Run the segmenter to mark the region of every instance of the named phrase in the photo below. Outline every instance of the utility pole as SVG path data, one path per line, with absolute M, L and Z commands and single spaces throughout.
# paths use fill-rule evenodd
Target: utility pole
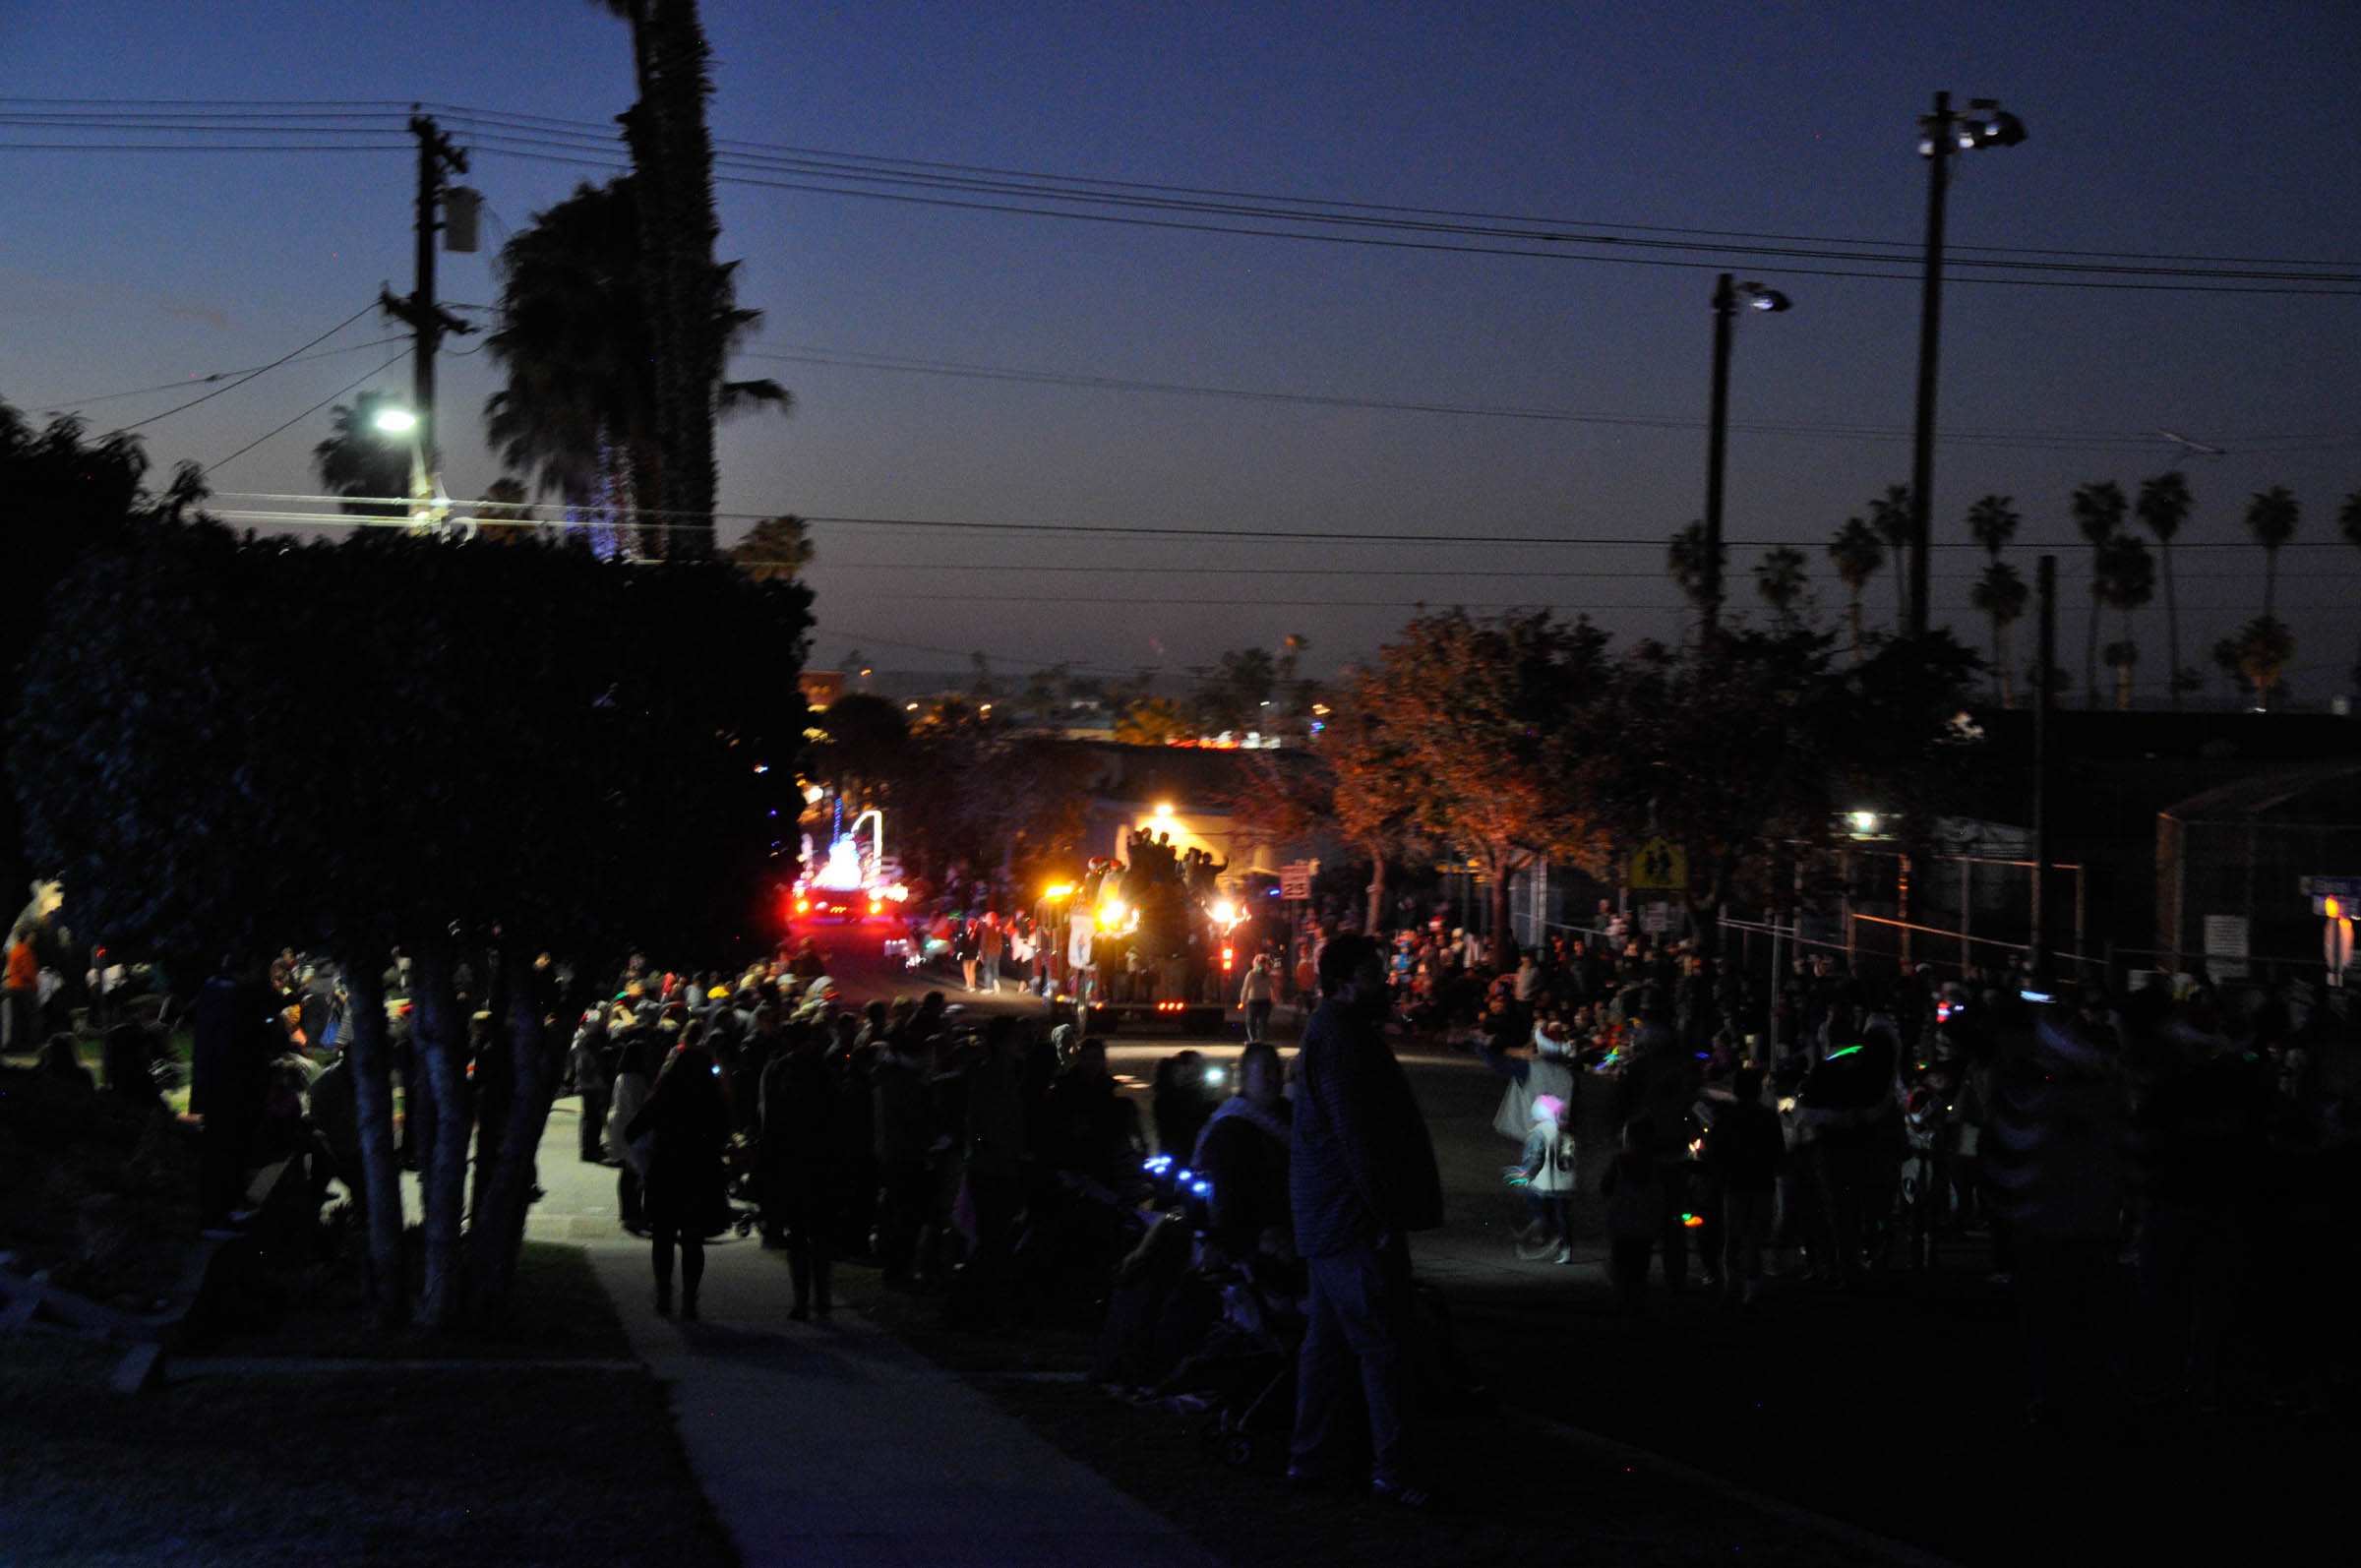
M 2056 556 L 2044 553 L 2037 562 L 2037 662 L 2033 731 L 2033 787 L 2032 819 L 2034 846 L 2030 922 L 2030 971 L 2037 984 L 2049 974 L 2049 888 L 2053 868 L 2052 825 L 2049 813 L 2056 626 Z
M 1707 499 L 1703 524 L 1704 537 L 1702 641 L 1710 645 L 1717 636 L 1723 600 L 1724 504 L 1729 369 L 1732 324 L 1736 305 L 1732 273 L 1720 273 L 1712 302 L 1714 317 Z
M 1945 213 L 1954 131 L 1948 91 L 1934 94 L 1933 114 L 1922 124 L 1933 150 L 1927 156 L 1930 182 L 1925 235 L 1910 497 L 1911 516 L 1907 633 L 1916 637 L 1926 633 L 1929 624 L 1929 550 L 1931 535 L 1931 495 Z
M 432 510 L 439 474 L 436 416 L 435 357 L 442 335 L 472 333 L 473 327 L 440 308 L 436 301 L 435 234 L 440 230 L 445 171 L 467 172 L 467 154 L 445 137 L 431 117 L 414 112 L 408 124 L 419 145 L 415 219 L 414 289 L 405 300 L 381 289 L 381 309 L 411 328 L 414 338 L 412 411 L 416 419 L 410 491 L 412 524 L 420 524 Z
M 1934 93 L 1932 113 L 1920 120 L 1919 151 L 1929 162 L 1929 193 L 1924 247 L 1919 350 L 1914 422 L 1907 633 L 1916 637 L 1928 632 L 1933 448 L 1946 210 L 1950 160 L 1961 153 L 1988 147 L 2015 147 L 2027 139 L 2023 122 L 1989 98 L 1972 98 L 1965 115 L 1954 113 L 1948 91 Z

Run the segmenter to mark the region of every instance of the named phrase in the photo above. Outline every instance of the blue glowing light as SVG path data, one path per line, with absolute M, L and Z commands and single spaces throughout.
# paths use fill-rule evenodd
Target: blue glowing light
M 1191 1184 L 1189 1189 L 1193 1195 L 1201 1197 L 1209 1196 L 1211 1189 L 1210 1181 L 1198 1180 Z

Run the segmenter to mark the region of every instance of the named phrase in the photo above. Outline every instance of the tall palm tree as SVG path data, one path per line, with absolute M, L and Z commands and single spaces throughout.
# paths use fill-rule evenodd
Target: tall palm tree
M 2100 586 L 2098 576 L 2098 557 L 2122 526 L 2128 504 L 2120 487 L 2110 480 L 2079 486 L 2071 498 L 2071 512 L 2079 532 L 2092 548 L 2091 611 L 2088 626 L 2086 657 L 2086 706 L 2095 707 L 2099 639 Z
M 1852 657 L 1856 662 L 1861 658 L 1863 636 L 1861 595 L 1867 583 L 1885 562 L 1887 548 L 1874 529 L 1858 515 L 1847 519 L 1827 548 L 1849 597 L 1847 609 Z
M 2193 498 L 2183 473 L 2173 471 L 2142 481 L 2134 508 L 2141 522 L 2157 541 L 2168 631 L 2168 691 L 2172 707 L 2179 709 L 2184 692 L 2193 689 L 2194 676 L 2181 667 L 2175 584 L 2171 564 L 2170 546 L 2193 510 Z
M 1912 535 L 1911 495 L 1907 485 L 1891 485 L 1868 505 L 1868 522 L 1893 555 L 1897 564 L 1895 574 L 1898 597 L 1897 630 L 1907 622 L 1909 574 L 1907 553 Z
M 1753 571 L 1757 591 L 1774 612 L 1775 619 L 1782 629 L 1795 626 L 1794 605 L 1804 592 L 1808 562 L 1801 551 L 1789 546 L 1779 546 L 1767 551 Z
M 1667 550 L 1667 573 L 1702 619 L 1709 607 L 1707 600 L 1713 584 L 1709 579 L 1708 559 L 1704 526 L 1701 520 L 1694 520 L 1672 534 Z M 1722 554 L 1726 557 L 1726 544 Z
M 2015 567 L 1996 559 L 1989 563 L 1969 594 L 1974 608 L 1988 617 L 1992 626 L 1992 663 L 2004 707 L 2016 707 L 2015 687 L 2010 658 L 2007 628 L 2023 615 L 2028 596 L 2028 586 Z
M 505 462 L 529 477 L 538 493 L 560 493 L 571 506 L 588 506 L 602 491 L 615 494 L 623 510 L 660 515 L 666 506 L 663 398 L 637 249 L 640 181 L 635 176 L 581 187 L 513 236 L 501 250 L 501 322 L 486 343 L 507 381 L 486 402 L 487 435 Z M 717 376 L 703 401 L 720 414 L 758 407 L 792 410 L 792 397 L 772 380 L 718 380 L 729 353 L 757 329 L 762 313 L 735 304 L 735 263 L 710 269 L 700 312 Z M 669 530 L 650 526 L 647 554 L 660 554 Z
M 326 492 L 348 498 L 401 498 L 409 495 L 413 450 L 409 443 L 378 430 L 376 421 L 381 409 L 405 407 L 403 399 L 392 392 L 372 389 L 332 409 L 332 433 L 313 448 L 313 465 Z M 339 509 L 349 514 L 400 518 L 408 513 L 407 502 L 395 499 L 369 501 L 346 499 Z
M 2250 498 L 2246 520 L 2249 531 L 2266 552 L 2266 585 L 2263 616 L 2268 620 L 2274 616 L 2277 553 L 2291 539 L 2300 519 L 2299 505 L 2294 495 L 2283 486 L 2274 486 Z
M 1974 540 L 1995 562 L 2017 533 L 2021 520 L 2010 497 L 1993 494 L 1982 497 L 1971 506 L 1968 514 L 1968 525 Z
M 636 213 L 637 250 L 659 396 L 657 442 L 664 462 L 659 494 L 679 532 L 671 536 L 680 554 L 710 554 L 714 473 L 712 384 L 719 379 L 721 354 L 703 333 L 701 302 L 719 229 L 713 197 L 711 141 L 705 118 L 710 53 L 696 0 L 592 0 L 593 4 L 630 24 L 638 99 L 623 120 L 636 171 L 647 181 L 649 197 Z
M 2117 534 L 2101 548 L 2094 573 L 2093 591 L 2098 600 L 2122 615 L 2122 637 L 2107 647 L 2107 662 L 2117 675 L 2116 703 L 2119 710 L 2130 708 L 2133 692 L 2132 671 L 2138 657 L 2132 623 L 2133 613 L 2153 598 L 2156 566 L 2142 537 L 2128 532 Z

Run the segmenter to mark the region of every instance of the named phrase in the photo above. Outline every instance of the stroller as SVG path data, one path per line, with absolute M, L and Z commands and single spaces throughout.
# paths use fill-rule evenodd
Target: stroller
M 1198 1347 L 1174 1369 L 1166 1384 L 1182 1386 L 1205 1402 L 1206 1415 L 1197 1434 L 1204 1452 L 1239 1470 L 1266 1468 L 1285 1446 L 1294 1421 L 1297 1361 L 1305 1332 L 1300 1286 L 1282 1278 L 1290 1271 L 1257 1258 L 1211 1273 L 1208 1278 L 1220 1291 L 1221 1315 Z

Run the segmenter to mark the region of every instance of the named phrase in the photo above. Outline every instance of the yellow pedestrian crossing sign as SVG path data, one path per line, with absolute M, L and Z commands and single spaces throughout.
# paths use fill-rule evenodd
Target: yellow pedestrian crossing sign
M 1659 836 L 1648 840 L 1630 859 L 1626 882 L 1630 888 L 1638 890 L 1687 891 L 1688 877 L 1685 850 L 1668 839 Z

